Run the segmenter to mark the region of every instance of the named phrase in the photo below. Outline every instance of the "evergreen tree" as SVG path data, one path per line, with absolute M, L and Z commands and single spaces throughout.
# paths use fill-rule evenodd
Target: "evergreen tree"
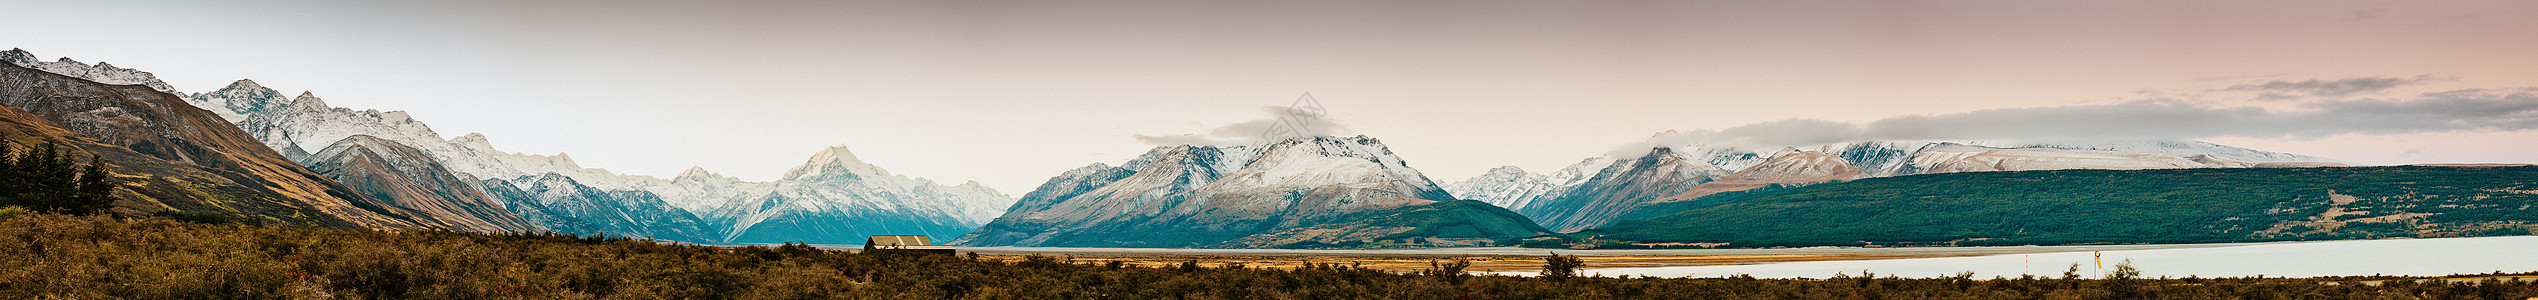
M 20 206 L 37 211 L 71 214 L 92 214 L 104 212 L 112 207 L 114 201 L 113 190 L 119 185 L 105 169 L 100 156 L 92 155 L 85 166 L 78 166 L 69 155 L 53 144 L 48 143 L 37 147 L 15 147 L 0 144 L 0 206 Z

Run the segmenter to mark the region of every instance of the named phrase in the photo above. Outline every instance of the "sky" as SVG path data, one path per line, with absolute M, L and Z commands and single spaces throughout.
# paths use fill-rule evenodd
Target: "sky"
M 1322 103 L 1336 132 L 1374 136 L 1440 184 L 1510 165 L 1544 173 L 1651 138 L 1692 137 L 1769 145 L 1843 139 L 2190 139 L 2363 163 L 2538 162 L 2538 65 L 2538 1 L 735 1 L 0 1 L 12 15 L 0 21 L 0 47 L 150 71 L 183 91 L 208 91 L 247 78 L 289 94 L 310 91 L 341 107 L 406 111 L 447 137 L 480 131 L 506 152 L 568 153 L 584 166 L 666 178 L 692 166 L 753 180 L 773 180 L 827 146 L 840 145 L 893 172 L 951 183 L 975 180 L 1017 197 L 1062 171 L 1097 162 L 1116 164 L 1159 144 L 1221 141 L 1247 131 L 1307 92 Z

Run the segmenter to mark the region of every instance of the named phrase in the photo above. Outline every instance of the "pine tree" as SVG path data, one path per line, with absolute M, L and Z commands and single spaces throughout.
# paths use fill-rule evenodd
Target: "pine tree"
M 120 186 L 120 182 L 116 181 L 105 169 L 101 156 L 92 154 L 86 166 L 82 171 L 78 179 L 78 188 L 72 192 L 65 210 L 80 214 L 89 214 L 108 212 L 117 198 L 112 194 L 115 188 Z
M 71 214 L 93 214 L 108 211 L 116 199 L 111 193 L 119 185 L 106 170 L 101 157 L 92 154 L 86 166 L 78 166 L 69 155 L 53 144 L 47 143 L 37 147 L 14 147 L 0 144 L 0 206 L 20 206 L 37 211 Z

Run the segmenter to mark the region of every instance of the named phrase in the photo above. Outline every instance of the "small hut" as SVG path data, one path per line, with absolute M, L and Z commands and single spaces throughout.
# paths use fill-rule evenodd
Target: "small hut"
M 864 250 L 903 250 L 931 254 L 956 255 L 956 248 L 949 246 L 934 245 L 927 236 L 919 235 L 873 235 L 868 237 Z

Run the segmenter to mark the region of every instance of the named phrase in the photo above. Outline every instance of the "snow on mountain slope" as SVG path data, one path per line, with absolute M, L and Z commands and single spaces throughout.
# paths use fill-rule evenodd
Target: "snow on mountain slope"
M 803 165 L 790 169 L 782 180 L 757 186 L 739 193 L 728 203 L 713 210 L 707 218 L 730 227 L 721 243 L 770 243 L 788 241 L 836 244 L 858 243 L 864 235 L 904 234 L 923 234 L 946 240 L 957 237 L 994 218 L 1013 203 L 1012 198 L 971 182 L 955 186 L 946 186 L 924 179 L 891 174 L 886 170 L 860 161 L 845 146 L 835 146 L 816 153 Z M 801 233 L 796 235 L 775 233 Z
M 411 212 L 364 195 L 293 162 L 205 110 L 189 106 L 180 97 L 137 85 L 110 85 L 13 64 L 0 64 L 0 107 L 0 129 L 18 148 L 42 142 L 63 146 L 72 156 L 103 163 L 126 184 L 118 189 L 118 211 L 145 212 L 169 210 L 197 213 L 215 213 L 244 220 L 262 220 L 297 226 L 380 229 L 411 229 L 424 227 L 407 217 Z
M 485 194 L 511 195 L 498 198 L 526 203 L 508 206 L 539 225 L 560 230 L 601 230 L 607 233 L 670 236 L 689 241 L 714 242 L 730 234 L 750 234 L 689 228 L 641 228 L 657 222 L 627 222 L 626 215 L 642 215 L 661 220 L 692 218 L 661 215 L 669 211 L 693 215 L 708 215 L 736 202 L 761 200 L 766 193 L 792 182 L 748 182 L 695 169 L 672 179 L 616 173 L 603 169 L 582 167 L 567 154 L 543 155 L 506 152 L 497 149 L 485 135 L 473 133 L 445 139 L 426 124 L 401 111 L 357 110 L 331 106 L 310 91 L 293 98 L 249 80 L 239 80 L 219 90 L 184 96 L 187 103 L 207 109 L 293 161 L 308 165 L 311 151 L 360 134 L 415 148 Z M 874 189 L 855 193 L 793 193 L 792 203 L 908 201 L 908 205 L 877 206 L 942 212 L 916 222 L 973 226 L 987 222 L 1012 204 L 1011 198 L 974 182 L 946 186 L 926 179 L 892 175 L 839 151 L 825 151 L 814 161 L 848 161 L 854 163 L 810 166 L 806 174 L 855 174 L 874 178 L 853 187 Z M 759 234 L 762 238 L 805 240 L 828 237 Z M 14 63 L 32 58 L 21 51 L 3 53 Z M 828 218 L 860 218 L 857 214 L 817 212 Z M 900 195 L 884 199 L 842 199 L 868 195 Z M 820 169 L 831 167 L 848 168 L 835 173 Z M 938 233 L 947 238 L 962 232 Z M 88 68 L 129 71 L 101 66 Z M 814 182 L 789 186 L 819 186 Z M 721 229 L 727 223 L 704 226 Z M 917 211 L 903 215 L 926 215 Z M 805 207 L 847 207 L 807 205 Z
M 2052 170 L 2073 169 L 2114 169 L 2119 170 L 2212 167 L 2183 157 L 2153 154 L 2096 150 L 2075 150 L 2055 148 L 1997 148 L 1950 143 L 1941 143 L 1923 149 L 1909 161 L 1909 166 L 1922 174 L 1964 172 Z
M 416 221 L 427 225 L 455 230 L 477 232 L 533 232 L 544 230 L 504 206 L 501 200 L 487 196 L 474 187 L 474 183 L 457 177 L 419 150 L 395 142 L 368 136 L 357 135 L 337 142 L 313 154 L 306 162 L 310 169 L 359 191 L 411 210 Z
M 1774 155 L 1769 161 L 1703 184 L 1685 192 L 1654 201 L 1652 203 L 1690 200 L 1709 195 L 1727 192 L 1751 190 L 1777 184 L 1810 184 L 1837 181 L 1845 181 L 1867 177 L 1867 171 L 1840 157 L 1825 152 L 1807 151 L 1789 148 Z
M 668 186 L 649 190 L 667 199 L 730 199 L 773 183 L 763 182 L 751 182 L 715 173 L 700 167 L 692 167 L 671 179 Z M 723 205 L 725 201 L 685 201 L 670 203 L 685 210 L 696 212 L 711 212 Z
M 248 115 L 267 111 L 290 103 L 291 99 L 270 88 L 266 88 L 251 80 L 240 79 L 216 91 L 186 95 L 189 104 L 209 110 L 219 115 L 225 120 L 232 123 L 246 122 Z
M 1680 193 L 1730 173 L 1695 156 L 1682 154 L 1669 147 L 1655 148 L 1639 157 L 1617 161 L 1607 165 L 1586 180 L 1530 203 L 1516 211 L 1532 219 L 1547 229 L 1562 232 L 1572 232 L 1599 226 L 1648 201 Z
M 1599 171 L 1619 160 L 1601 156 L 1586 159 L 1549 174 L 1540 174 L 1533 176 L 1520 176 L 1502 177 L 1498 180 L 1482 180 L 1468 179 L 1449 184 L 1447 190 L 1485 191 L 1500 189 L 1507 191 L 1502 193 L 1452 194 L 1461 199 L 1481 201 L 1512 210 L 1523 208 L 1545 198 L 1558 197 L 1584 183 Z
M 1495 213 L 1473 211 L 1484 204 L 1430 206 L 1455 199 L 1373 138 L 1359 136 L 1295 138 L 1262 145 L 1234 147 L 1196 146 L 1160 147 L 1118 169 L 1097 163 L 1062 174 L 1023 198 L 1012 211 L 953 243 L 959 245 L 992 246 L 1141 247 L 1264 247 L 1299 244 L 1361 242 L 1394 235 L 1431 236 L 1415 230 L 1441 221 L 1456 224 L 1488 224 L 1487 228 L 1525 228 L 1517 231 L 1540 230 L 1504 209 L 1487 208 Z M 1333 227 L 1316 227 L 1372 218 L 1387 218 L 1391 221 Z M 1476 219 L 1435 220 L 1442 214 Z M 1396 210 L 1411 207 L 1427 207 L 1433 209 Z M 1386 211 L 1395 215 L 1374 216 Z
M 1986 146 L 1982 143 L 1930 141 L 1861 141 L 1778 148 L 1755 148 L 1696 145 L 1658 145 L 1651 149 L 1666 149 L 1688 161 L 1705 162 L 1725 170 L 1740 172 L 1752 170 L 1780 156 L 1796 153 L 1811 153 L 1807 169 L 1782 171 L 1825 171 L 1839 168 L 1819 163 L 1838 161 L 1862 171 L 1855 177 L 1881 177 L 1950 172 L 2090 169 L 2202 168 L 2207 167 L 2294 167 L 2338 165 L 2335 160 L 2305 155 L 2261 151 L 2194 141 L 2120 141 L 2097 143 L 2000 143 L 2008 146 Z M 1597 197 L 1598 186 L 1613 185 L 1593 179 L 1597 172 L 1627 160 L 1617 155 L 1648 152 L 1616 151 L 1605 156 L 1592 157 L 1551 174 L 1535 176 L 1510 167 L 1456 182 L 1448 187 L 1456 196 L 1516 208 L 1555 230 L 1567 231 L 1577 229 L 1574 218 L 1554 216 L 1606 209 L 1573 201 Z M 1816 180 L 1739 180 L 1719 184 L 1703 195 L 1724 191 L 1741 190 L 1777 183 L 1820 182 Z M 1543 205 L 1544 201 L 1567 198 L 1565 205 Z
M 1235 172 L 1208 184 L 1207 191 L 1225 193 L 1249 192 L 1263 190 L 1287 190 L 1339 185 L 1355 188 L 1382 189 L 1402 194 L 1430 199 L 1453 200 L 1447 193 L 1373 139 L 1361 137 L 1344 139 L 1332 138 L 1297 139 L 1274 145 Z
M 540 155 L 506 152 L 496 149 L 485 135 L 474 133 L 443 140 L 429 126 L 400 111 L 357 110 L 328 106 L 320 97 L 307 93 L 287 101 L 273 101 L 258 96 L 279 94 L 244 80 L 220 91 L 200 94 L 201 103 L 224 102 L 233 108 L 252 108 L 237 112 L 248 117 L 238 125 L 276 149 L 305 148 L 320 141 L 364 134 L 410 144 L 442 162 L 448 169 L 479 178 L 504 179 L 559 174 L 574 179 L 577 184 L 600 190 L 641 190 L 659 196 L 663 202 L 695 212 L 709 212 L 740 195 L 732 193 L 767 183 L 746 182 L 717 175 L 681 182 L 640 175 L 619 174 L 602 169 L 581 167 L 568 154 Z M 890 175 L 874 166 L 856 161 L 849 152 L 823 151 L 813 161 L 852 161 L 848 164 L 808 166 L 809 170 L 795 170 L 812 174 L 881 174 L 876 186 L 902 191 L 925 187 L 946 192 L 931 195 L 963 199 L 951 208 L 964 224 L 979 224 L 993 218 L 1010 204 L 1010 198 L 974 183 L 944 187 L 929 180 Z M 840 173 L 819 168 L 851 168 Z
M 52 62 L 45 62 L 28 52 L 21 49 L 14 48 L 7 51 L 0 51 L 0 61 L 52 73 L 74 77 L 100 83 L 116 85 L 143 85 L 162 92 L 177 95 L 184 95 L 168 84 L 158 79 L 152 73 L 131 69 L 116 67 L 104 62 L 100 62 L 94 65 L 89 65 L 64 57 Z
M 605 234 L 611 236 L 648 238 L 696 243 L 713 243 L 720 235 L 719 227 L 706 222 L 690 212 L 673 207 L 649 192 L 625 190 L 603 190 L 580 184 L 568 176 L 549 173 L 509 179 L 489 179 L 479 184 L 489 196 L 503 199 L 507 207 L 540 226 L 559 232 L 577 234 Z
M 2033 143 L 2008 148 L 2024 148 L 2031 147 L 2085 150 L 2097 150 L 2153 154 L 2182 157 L 2192 157 L 2198 155 L 2207 155 L 2234 160 L 2258 163 L 2280 162 L 2293 163 L 2344 163 L 2341 161 L 2327 158 L 2289 153 L 2271 152 L 2228 146 L 2198 141 L 2118 141 L 2111 142 L 2075 144 L 2071 143 Z
M 1517 202 L 1531 200 L 1533 195 L 1539 195 L 1559 186 L 1548 182 L 1546 177 L 1512 166 L 1503 166 L 1491 170 L 1484 174 L 1446 185 L 1447 192 L 1461 199 L 1476 200 L 1502 207 L 1521 207 L 1525 204 Z
M 281 152 L 290 153 L 322 148 L 333 141 L 356 135 L 367 135 L 398 142 L 423 150 L 451 170 L 480 178 L 503 179 L 555 173 L 573 177 L 581 184 L 607 190 L 634 190 L 666 185 L 665 181 L 645 176 L 618 174 L 601 169 L 581 167 L 565 154 L 551 156 L 504 152 L 494 148 L 484 135 L 474 133 L 445 140 L 427 124 L 414 119 L 404 111 L 355 110 L 328 105 L 323 99 L 309 92 L 287 99 L 276 97 L 279 93 L 248 80 L 241 80 L 217 91 L 196 94 L 189 101 L 199 106 L 228 108 L 230 114 L 243 116 L 235 122 L 240 128 Z
M 1860 141 L 1788 147 L 1794 149 L 1828 153 L 1865 170 L 1868 177 L 1880 177 L 1921 174 L 1941 164 L 1974 156 L 1983 151 L 2003 150 L 1954 165 L 1962 170 L 1990 169 L 2010 170 L 2070 168 L 2226 167 L 2244 167 L 2268 163 L 2281 166 L 2335 165 L 2341 162 L 2331 159 L 2305 155 L 2262 151 L 2194 141 L 2120 141 L 2096 143 L 2010 143 L 2005 146 L 1992 146 L 1979 142 L 1909 141 Z M 1672 147 L 1696 160 L 1706 161 L 1728 170 L 1742 170 L 1765 161 L 1782 148 L 1711 147 L 1699 145 L 1677 145 Z M 1576 180 L 1561 180 L 1564 174 L 1579 174 L 1578 170 L 1596 170 L 1613 163 L 1612 157 L 1595 157 L 1547 176 L 1544 182 L 1562 186 L 1576 184 Z M 1495 203 L 1515 203 L 1523 200 L 1521 194 L 1457 195 Z M 1463 188 L 1480 192 L 1482 185 L 1510 185 L 1507 180 L 1468 180 L 1473 187 Z M 2212 157 L 2198 160 L 2198 156 Z M 2247 162 L 2242 164 L 2227 161 Z

